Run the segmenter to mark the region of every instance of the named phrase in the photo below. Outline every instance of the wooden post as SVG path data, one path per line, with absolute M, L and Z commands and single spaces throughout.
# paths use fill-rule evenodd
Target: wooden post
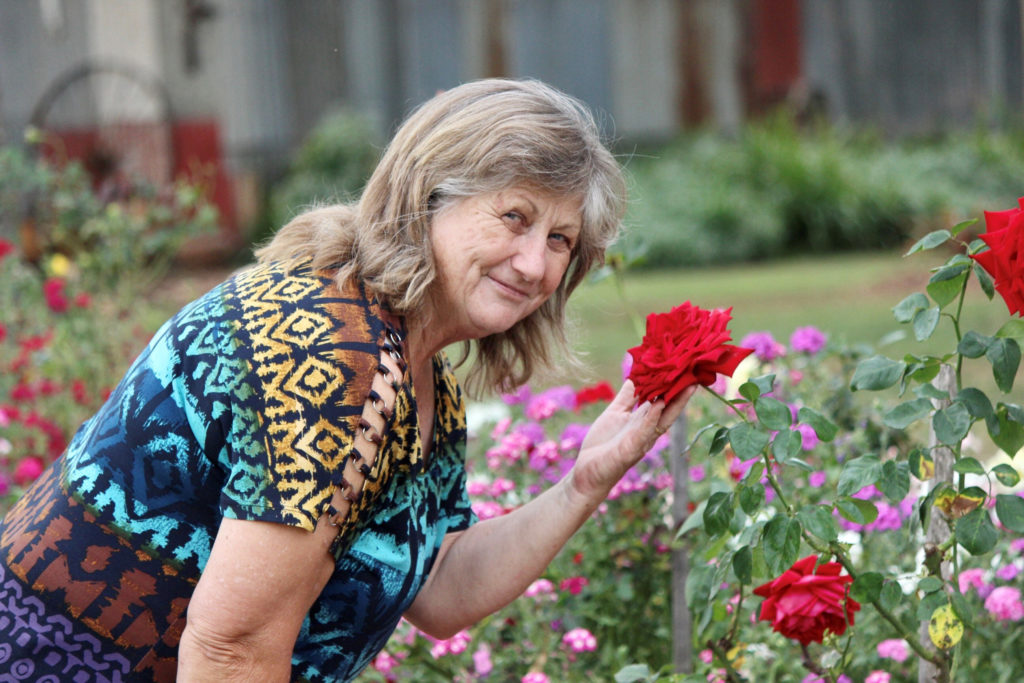
M 689 566 L 689 547 L 677 544 L 672 553 L 672 629 L 674 670 L 678 673 L 689 673 L 693 672 L 692 627 L 691 618 L 685 595 L 685 589 Z M 688 478 L 689 454 L 687 440 L 687 425 L 684 414 L 679 416 L 672 426 L 670 432 L 670 470 L 673 481 L 673 498 L 672 507 L 673 533 L 679 529 L 689 514 L 687 509 L 689 501 Z
M 939 444 L 933 431 L 931 436 L 932 454 L 935 469 L 932 484 L 933 488 L 942 484 L 952 484 L 954 456 L 950 448 Z M 950 538 L 951 529 L 948 521 L 939 509 L 933 508 L 930 515 L 925 540 L 925 554 L 938 552 L 938 547 Z M 919 658 L 918 683 L 948 683 L 949 672 L 941 669 L 927 660 Z M 952 396 L 956 388 L 955 375 L 951 366 L 944 364 L 933 383 L 935 387 Z M 940 566 L 941 580 L 948 581 L 951 575 L 951 567 L 949 562 L 942 562 Z M 927 644 L 931 642 L 926 621 L 920 627 L 919 636 L 923 644 Z M 951 405 L 951 398 L 936 401 L 937 407 L 941 409 Z

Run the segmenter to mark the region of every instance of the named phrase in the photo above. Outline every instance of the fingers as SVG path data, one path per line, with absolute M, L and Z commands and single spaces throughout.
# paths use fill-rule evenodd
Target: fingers
M 694 385 L 684 390 L 681 394 L 673 399 L 672 402 L 665 406 L 658 418 L 654 431 L 659 436 L 665 433 L 677 419 L 682 412 L 697 389 L 699 385 Z

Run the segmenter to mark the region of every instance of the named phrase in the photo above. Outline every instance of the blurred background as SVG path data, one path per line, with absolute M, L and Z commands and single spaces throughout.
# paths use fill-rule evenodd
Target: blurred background
M 83 159 L 94 175 L 137 171 L 161 183 L 184 172 L 207 183 L 221 215 L 222 231 L 205 246 L 221 253 L 241 248 L 295 207 L 267 216 L 270 190 L 286 178 L 304 141 L 321 126 L 333 123 L 333 144 L 381 143 L 401 116 L 436 91 L 470 79 L 489 76 L 536 77 L 566 90 L 595 108 L 620 150 L 671 140 L 684 130 L 709 129 L 735 136 L 749 122 L 785 106 L 801 124 L 813 119 L 869 127 L 887 138 L 930 135 L 979 126 L 1005 126 L 1018 119 L 1022 96 L 1022 3 L 1018 0 L 283 0 L 0 0 L 0 136 L 16 144 L 30 123 L 58 138 L 66 156 Z M 357 171 L 339 190 L 355 192 L 361 179 Z
M 0 0 L 0 237 L 19 243 L 26 258 L 45 267 L 56 253 L 114 280 L 141 270 L 155 275 L 158 257 L 172 250 L 176 269 L 222 267 L 179 295 L 172 284 L 154 293 L 171 293 L 173 308 L 251 257 L 251 247 L 309 204 L 356 197 L 389 134 L 408 111 L 437 91 L 482 76 L 535 77 L 549 82 L 590 104 L 631 178 L 628 230 L 612 261 L 637 273 L 625 312 L 615 291 L 577 296 L 587 325 L 585 343 L 607 375 L 636 330 L 624 318 L 699 297 L 702 305 L 735 305 L 738 329 L 774 329 L 780 337 L 809 320 L 873 342 L 886 332 L 894 292 L 911 278 L 892 254 L 927 232 L 1013 204 L 1024 188 L 1024 136 L 1021 113 L 1024 72 L 1022 0 Z M 122 206 L 139 219 L 125 231 Z M 125 254 L 114 269 L 111 254 Z

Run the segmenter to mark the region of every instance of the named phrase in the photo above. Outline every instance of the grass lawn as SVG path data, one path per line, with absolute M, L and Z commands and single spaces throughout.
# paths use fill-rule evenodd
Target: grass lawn
M 909 338 L 879 351 L 896 358 L 907 352 L 939 351 L 951 348 L 952 327 L 944 317 L 933 339 L 923 345 L 916 342 L 909 327 L 896 322 L 890 309 L 914 291 L 924 292 L 930 269 L 943 263 L 947 255 L 935 251 L 904 258 L 898 252 L 806 257 L 789 260 L 714 268 L 656 272 L 628 272 L 621 293 L 612 278 L 579 287 L 569 305 L 577 326 L 577 347 L 585 351 L 596 377 L 618 380 L 621 360 L 626 349 L 639 343 L 644 315 L 650 312 L 663 312 L 687 300 L 703 308 L 733 307 L 733 339 L 737 341 L 749 332 L 767 330 L 785 345 L 796 326 L 815 325 L 839 342 L 877 344 L 886 334 L 903 329 Z M 1007 309 L 1000 298 L 988 301 L 974 280 L 969 286 L 966 328 L 990 335 L 1007 319 Z M 631 311 L 637 315 L 641 329 L 638 333 Z

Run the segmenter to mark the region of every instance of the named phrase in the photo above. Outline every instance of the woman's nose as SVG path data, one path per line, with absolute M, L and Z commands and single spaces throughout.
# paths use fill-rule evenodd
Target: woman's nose
M 542 279 L 546 271 L 547 247 L 547 237 L 542 231 L 531 230 L 517 238 L 516 247 L 511 259 L 511 265 L 520 275 L 525 280 L 532 282 Z

